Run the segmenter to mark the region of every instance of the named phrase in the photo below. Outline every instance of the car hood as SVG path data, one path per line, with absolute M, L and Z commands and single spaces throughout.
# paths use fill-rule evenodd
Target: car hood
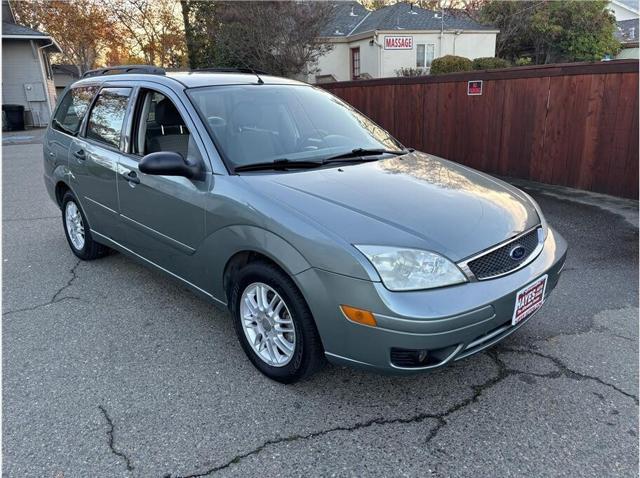
M 370 244 L 420 248 L 438 252 L 455 261 L 468 257 L 529 229 L 540 223 L 535 207 L 522 192 L 506 183 L 458 164 L 423 153 L 416 152 L 402 156 L 373 162 L 312 170 L 243 176 L 257 190 L 284 206 L 294 209 L 324 230 L 340 237 L 351 244 Z

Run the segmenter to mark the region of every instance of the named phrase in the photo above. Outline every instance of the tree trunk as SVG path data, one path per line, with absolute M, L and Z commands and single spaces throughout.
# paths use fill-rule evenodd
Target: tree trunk
M 189 0 L 180 0 L 182 15 L 184 24 L 185 36 L 189 66 L 190 69 L 194 69 L 198 67 L 197 54 L 194 36 L 190 21 L 190 4 Z

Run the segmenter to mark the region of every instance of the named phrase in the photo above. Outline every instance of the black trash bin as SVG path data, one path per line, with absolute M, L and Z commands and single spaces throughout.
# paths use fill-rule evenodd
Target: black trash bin
M 8 105 L 2 105 L 2 110 L 5 114 L 6 126 L 9 131 L 17 131 L 25 129 L 24 112 L 24 105 L 6 104 Z

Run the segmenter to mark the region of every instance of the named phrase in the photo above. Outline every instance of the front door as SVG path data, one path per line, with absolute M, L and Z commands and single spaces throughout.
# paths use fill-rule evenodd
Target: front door
M 351 64 L 350 66 L 351 74 L 351 80 L 355 80 L 359 79 L 360 75 L 360 47 L 356 48 L 350 48 L 351 56 L 350 60 Z
M 73 139 L 69 152 L 69 165 L 72 177 L 71 185 L 85 211 L 89 225 L 95 233 L 117 241 L 123 238 L 118 211 L 118 199 L 116 187 L 116 172 L 121 153 L 122 134 L 132 89 L 119 87 L 106 87 L 101 89 L 90 110 L 84 134 Z
M 204 264 L 198 263 L 196 252 L 205 235 L 205 219 L 204 206 L 205 196 L 209 188 L 210 174 L 201 180 L 188 179 L 184 177 L 141 174 L 138 168 L 139 162 L 144 155 L 154 152 L 165 151 L 177 152 L 193 161 L 203 161 L 197 141 L 191 132 L 195 130 L 193 124 L 184 120 L 188 116 L 177 98 L 169 91 L 150 90 L 142 88 L 139 92 L 132 124 L 131 141 L 129 154 L 122 156 L 118 166 L 117 183 L 122 224 L 126 231 L 126 247 L 142 257 L 190 282 L 197 285 L 203 275 Z

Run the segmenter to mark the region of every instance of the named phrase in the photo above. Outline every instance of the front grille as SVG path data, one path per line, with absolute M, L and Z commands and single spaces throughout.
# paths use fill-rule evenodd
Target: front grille
M 529 258 L 539 244 L 538 228 L 511 241 L 505 245 L 473 260 L 466 264 L 478 280 L 486 279 L 507 273 L 517 268 Z M 521 257 L 513 258 L 510 253 L 518 246 L 524 247 L 524 252 Z

